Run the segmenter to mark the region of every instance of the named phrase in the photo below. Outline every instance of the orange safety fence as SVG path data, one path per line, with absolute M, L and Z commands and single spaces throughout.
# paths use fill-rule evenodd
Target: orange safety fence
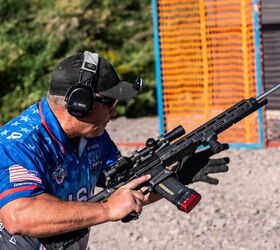
M 257 87 L 260 83 L 258 77 L 256 55 L 259 55 L 256 46 L 256 28 L 255 14 L 258 10 L 257 0 L 154 0 L 153 5 L 156 18 L 156 26 L 158 53 L 156 59 L 160 65 L 157 75 L 158 87 L 161 91 L 159 103 L 162 116 L 163 132 L 169 131 L 180 124 L 189 132 L 242 99 L 258 95 L 261 89 Z M 219 136 L 220 140 L 239 145 L 243 144 L 263 146 L 263 112 L 255 112 L 247 118 L 230 128 Z

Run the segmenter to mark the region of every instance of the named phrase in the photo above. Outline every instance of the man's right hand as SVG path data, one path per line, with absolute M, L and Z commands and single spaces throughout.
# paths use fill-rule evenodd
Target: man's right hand
M 139 216 L 142 211 L 142 207 L 145 201 L 145 197 L 143 193 L 139 190 L 134 190 L 139 186 L 149 180 L 151 177 L 150 175 L 146 175 L 135 179 L 122 186 L 118 189 L 109 197 L 105 200 L 100 202 L 106 211 L 108 215 L 109 220 L 113 221 L 117 221 L 123 218 L 132 212 L 136 212 Z

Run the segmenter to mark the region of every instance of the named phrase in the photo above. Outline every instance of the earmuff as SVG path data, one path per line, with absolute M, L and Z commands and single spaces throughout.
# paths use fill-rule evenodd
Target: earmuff
M 98 65 L 99 57 L 97 53 L 92 53 L 88 51 L 83 52 L 84 57 L 78 82 L 70 87 L 67 92 L 65 98 L 67 111 L 72 115 L 76 117 L 83 117 L 89 114 L 92 109 L 95 100 L 94 96 L 94 92 L 93 85 L 95 84 L 97 67 Z

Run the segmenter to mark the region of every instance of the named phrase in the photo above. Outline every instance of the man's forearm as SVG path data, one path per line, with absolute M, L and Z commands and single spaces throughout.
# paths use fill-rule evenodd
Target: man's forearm
M 6 229 L 12 234 L 18 234 L 33 237 L 45 237 L 72 231 L 88 227 L 108 221 L 110 219 L 103 207 L 102 203 L 78 202 L 66 201 L 62 201 L 54 197 L 47 194 L 43 194 L 30 198 L 22 198 L 11 202 L 4 206 L 0 211 L 1 219 L 4 224 Z

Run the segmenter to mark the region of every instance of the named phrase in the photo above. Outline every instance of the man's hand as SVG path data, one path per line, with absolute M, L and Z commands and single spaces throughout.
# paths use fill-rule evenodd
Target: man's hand
M 228 172 L 228 164 L 230 161 L 228 157 L 221 158 L 215 159 L 210 159 L 214 154 L 210 148 L 199 152 L 194 153 L 190 156 L 186 156 L 179 164 L 178 168 L 176 172 L 179 181 L 186 185 L 192 183 L 200 181 L 210 183 L 208 184 L 213 184 L 217 185 L 219 181 L 215 178 L 209 177 L 208 174 L 213 173 Z M 223 151 L 229 149 L 229 144 L 223 144 Z
M 145 201 L 145 195 L 139 190 L 134 190 L 139 186 L 149 180 L 151 177 L 150 175 L 147 175 L 134 179 L 125 185 L 122 186 L 118 189 L 106 200 L 101 202 L 101 203 L 108 214 L 109 220 L 113 221 L 117 221 L 123 218 L 132 212 L 136 212 L 139 216 L 142 211 L 142 207 Z

